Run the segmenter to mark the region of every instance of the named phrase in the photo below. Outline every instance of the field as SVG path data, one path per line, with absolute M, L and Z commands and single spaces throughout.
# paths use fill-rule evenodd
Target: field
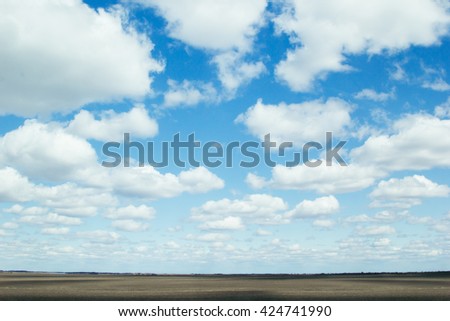
M 450 300 L 450 272 L 395 274 L 287 275 L 145 275 L 121 274 L 90 274 L 86 273 L 60 274 L 21 272 L 0 272 L 0 300 Z

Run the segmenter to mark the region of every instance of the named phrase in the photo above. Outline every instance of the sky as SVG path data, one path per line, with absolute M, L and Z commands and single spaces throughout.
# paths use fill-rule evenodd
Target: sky
M 125 0 L 121 1 L 67 0 L 0 0 L 0 270 L 131 272 L 154 273 L 308 273 L 433 271 L 449 269 L 450 263 L 450 3 L 445 0 L 310 1 L 304 0 Z M 237 149 L 231 151 L 232 158 L 214 167 L 204 161 L 204 149 L 198 147 L 193 154 L 200 164 L 178 165 L 171 149 L 167 166 L 152 166 L 147 160 L 150 149 L 156 161 L 164 156 L 163 144 L 170 144 L 176 135 L 184 142 L 193 134 L 200 147 L 252 143 L 251 156 Z M 309 141 L 326 147 L 327 132 L 332 134 L 331 146 L 343 145 L 339 152 L 345 164 L 333 160 L 327 167 L 325 149 L 312 148 L 307 156 L 320 166 L 308 166 L 301 151 Z M 273 144 L 292 143 L 283 156 L 275 149 L 264 149 L 261 145 L 268 133 Z M 125 158 L 125 133 L 134 144 L 142 144 L 143 156 L 135 146 Z M 304 160 L 292 167 L 285 163 L 299 153 Z M 117 167 L 102 166 L 114 159 L 109 151 L 121 158 Z M 254 157 L 261 161 L 253 166 L 242 166 Z M 188 150 L 182 150 L 179 157 L 188 160 Z M 270 156 L 272 165 L 262 161 Z

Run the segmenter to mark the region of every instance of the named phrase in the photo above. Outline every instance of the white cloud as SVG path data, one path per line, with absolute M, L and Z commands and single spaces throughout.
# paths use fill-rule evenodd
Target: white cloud
M 422 198 L 441 197 L 447 197 L 450 193 L 450 188 L 446 185 L 439 185 L 433 182 L 421 175 L 415 175 L 413 176 L 405 177 L 402 179 L 393 178 L 386 181 L 381 181 L 370 195 L 374 202 L 372 202 L 371 206 L 378 207 L 395 207 L 406 208 L 420 204 Z
M 389 238 L 381 238 L 374 241 L 373 245 L 376 247 L 382 247 L 390 245 L 391 241 Z
M 449 84 L 444 80 L 442 78 L 438 78 L 431 82 L 429 81 L 425 81 L 422 85 L 423 88 L 431 89 L 437 91 L 442 91 L 442 92 L 450 90 L 450 84 Z
M 436 107 L 434 111 L 435 116 L 439 118 L 450 118 L 450 97 L 449 97 L 446 102 Z
M 151 166 L 141 167 L 128 167 L 104 168 L 97 161 L 97 156 L 93 147 L 84 139 L 68 133 L 57 123 L 44 124 L 34 120 L 26 120 L 24 125 L 0 138 L 0 145 L 2 152 L 0 156 L 0 165 L 13 167 L 23 174 L 33 179 L 42 179 L 53 182 L 71 181 L 83 186 L 94 187 L 104 191 L 93 194 L 102 196 L 105 191 L 146 198 L 173 197 L 185 192 L 192 193 L 203 193 L 211 190 L 224 188 L 224 181 L 208 170 L 203 167 L 182 171 L 179 175 L 168 173 L 163 175 Z M 24 178 L 20 178 L 9 169 L 7 174 L 10 179 L 11 188 L 24 189 L 34 187 Z M 20 201 L 29 199 L 25 192 L 18 194 L 23 196 L 19 199 L 6 190 L 2 194 L 8 194 L 10 199 Z M 68 193 L 64 194 L 69 198 L 74 198 Z M 92 212 L 92 208 L 84 208 L 84 209 Z M 78 198 L 77 203 L 83 200 Z M 2 193 L 0 188 L 0 198 Z
M 228 216 L 224 218 L 219 220 L 209 221 L 206 222 L 199 227 L 202 229 L 208 229 L 227 230 L 235 230 L 242 229 L 244 226 L 241 218 L 239 217 L 232 216 Z
M 11 202 L 16 202 L 28 201 L 33 198 L 32 194 L 33 186 L 26 177 L 24 177 L 14 169 L 9 167 L 5 167 L 7 168 L 0 169 L 0 176 L 2 180 L 2 184 L 0 186 L 0 201 Z
M 357 229 L 357 233 L 362 236 L 375 236 L 380 235 L 393 234 L 396 232 L 394 228 L 390 226 L 384 225 L 380 226 L 377 226 L 361 227 Z
M 375 220 L 371 217 L 365 214 L 361 214 L 359 215 L 351 216 L 344 219 L 345 222 L 348 223 L 360 223 L 371 222 Z
M 293 217 L 304 218 L 315 217 L 333 214 L 338 211 L 340 207 L 339 202 L 334 196 L 330 195 L 330 196 L 321 197 L 314 200 L 305 200 L 301 202 L 292 210 L 287 213 L 288 217 Z
M 189 0 L 170 0 L 166 1 L 148 0 L 134 0 L 142 5 L 153 7 L 168 21 L 167 29 L 170 36 L 191 46 L 209 51 L 213 56 L 212 62 L 218 66 L 218 77 L 226 91 L 226 96 L 233 96 L 238 87 L 257 77 L 266 70 L 262 62 L 249 62 L 245 61 L 245 55 L 252 51 L 254 38 L 260 28 L 264 23 L 264 13 L 267 4 L 267 0 L 249 0 L 245 1 L 235 0 L 200 0 L 193 2 Z M 200 99 L 197 92 L 190 90 L 188 98 L 192 101 Z M 179 103 L 181 92 L 171 98 Z
M 383 171 L 390 170 L 400 170 L 429 169 L 435 167 L 446 167 L 450 166 L 450 150 L 446 141 L 443 137 L 450 137 L 450 120 L 446 119 L 442 119 L 426 114 L 419 113 L 407 115 L 393 123 L 391 130 L 392 134 L 377 134 L 369 137 L 362 146 L 354 149 L 350 152 L 350 156 L 354 162 L 362 166 L 374 166 Z
M 81 219 L 77 218 L 60 215 L 56 213 L 49 213 L 45 215 L 26 215 L 19 217 L 19 221 L 23 223 L 39 225 L 79 225 L 82 223 Z
M 329 0 L 320 1 L 296 0 L 289 0 L 284 2 L 284 9 L 281 15 L 277 16 L 274 20 L 279 32 L 284 32 L 290 36 L 290 42 L 298 46 L 287 52 L 287 58 L 279 63 L 276 69 L 276 75 L 294 91 L 308 91 L 312 89 L 315 79 L 325 77 L 327 73 L 351 70 L 350 66 L 346 65 L 346 55 L 363 53 L 372 54 L 380 54 L 386 50 L 393 51 L 406 49 L 412 45 L 420 45 L 427 46 L 438 43 L 440 38 L 447 33 L 450 19 L 444 3 L 431 0 L 400 0 L 395 2 L 388 0 L 367 1 L 349 0 L 344 2 Z
M 266 186 L 268 183 L 264 178 L 252 173 L 248 173 L 246 177 L 245 181 L 251 188 L 256 189 L 260 189 Z
M 148 228 L 148 224 L 134 220 L 128 219 L 126 220 L 116 220 L 112 222 L 112 226 L 120 230 L 130 232 L 134 232 L 143 231 L 147 229 Z
M 226 52 L 217 55 L 213 58 L 213 62 L 217 64 L 218 70 L 218 77 L 226 91 L 226 96 L 233 96 L 239 87 L 248 83 L 252 80 L 257 78 L 267 70 L 261 61 L 255 62 L 246 62 L 242 55 L 236 52 Z
M 222 220 L 226 217 L 231 216 L 238 217 L 251 223 L 260 224 L 276 224 L 285 223 L 284 211 L 287 209 L 287 204 L 280 198 L 265 194 L 254 194 L 246 196 L 242 199 L 231 200 L 226 198 L 216 201 L 209 201 L 197 208 L 193 208 L 191 211 L 191 218 L 194 220 L 204 222 L 213 222 Z
M 404 69 L 401 64 L 397 63 L 393 65 L 395 69 L 390 72 L 390 78 L 394 79 L 392 80 L 401 81 L 406 80 L 408 77 Z
M 68 179 L 74 177 L 79 177 L 85 168 L 97 162 L 97 156 L 95 151 L 89 143 L 82 139 L 67 133 L 58 124 L 44 124 L 34 120 L 26 120 L 24 124 L 18 128 L 9 132 L 0 138 L 0 148 L 2 152 L 0 155 L 0 164 L 14 167 L 24 174 L 32 178 L 47 179 L 57 181 Z
M 256 235 L 261 236 L 267 236 L 272 235 L 272 232 L 267 230 L 261 229 L 257 229 L 256 231 Z
M 122 195 L 151 199 L 162 198 L 168 198 L 177 196 L 184 192 L 195 193 L 202 193 L 211 190 L 223 188 L 223 181 L 215 175 L 206 169 L 201 167 L 187 171 L 181 172 L 178 176 L 171 173 L 162 174 L 149 165 L 145 167 L 117 167 L 108 172 L 109 186 L 116 192 Z
M 20 226 L 17 223 L 13 222 L 6 222 L 1 225 L 1 227 L 4 229 L 16 229 Z
M 331 98 L 324 102 L 318 100 L 295 104 L 265 105 L 261 99 L 244 113 L 239 115 L 236 119 L 236 123 L 243 123 L 254 136 L 263 139 L 266 134 L 271 134 L 271 141 L 282 142 L 292 142 L 295 144 L 300 144 L 312 141 L 325 141 L 326 132 L 331 132 L 337 136 L 344 135 L 346 131 L 351 125 L 351 120 L 350 113 L 352 108 L 349 104 L 342 100 L 337 98 Z
M 390 93 L 382 92 L 376 92 L 375 90 L 366 88 L 357 93 L 355 96 L 356 99 L 362 99 L 371 100 L 377 102 L 384 102 L 391 99 L 395 98 L 395 94 L 394 91 L 388 92 Z
M 190 106 L 194 106 L 204 102 L 213 102 L 218 99 L 216 90 L 211 83 L 196 83 L 185 80 L 183 82 L 179 83 L 174 80 L 169 80 L 168 83 L 169 87 L 168 91 L 164 93 L 164 101 L 163 106 L 167 108 L 174 108 L 179 106 L 184 107 Z
M 112 110 L 104 111 L 100 114 L 100 120 L 95 119 L 95 117 L 90 111 L 81 110 L 68 125 L 66 131 L 71 134 L 87 139 L 95 139 L 99 141 L 122 141 L 125 133 L 129 133 L 131 137 L 145 138 L 155 136 L 158 131 L 158 125 L 156 121 L 149 117 L 148 113 L 143 105 L 138 105 L 127 112 L 117 113 Z
M 155 209 L 146 205 L 135 206 L 130 204 L 129 206 L 117 208 L 111 208 L 106 211 L 105 217 L 115 220 L 122 219 L 131 219 L 138 220 L 136 219 L 146 220 L 150 220 L 154 218 L 155 214 Z
M 245 1 L 235 0 L 198 0 L 194 2 L 187 0 L 167 0 L 163 1 L 153 0 L 135 0 L 143 5 L 157 8 L 158 12 L 167 20 L 168 24 L 167 29 L 171 37 L 178 39 L 192 46 L 205 49 L 226 51 L 232 49 L 247 50 L 251 46 L 252 40 L 263 20 L 263 15 L 266 5 L 266 0 L 249 0 Z
M 70 229 L 66 227 L 57 228 L 55 227 L 48 227 L 50 228 L 45 228 L 40 231 L 44 234 L 53 235 L 65 235 L 69 233 Z
M 320 219 L 322 220 L 314 220 L 312 224 L 317 227 L 325 229 L 328 229 L 334 226 L 335 224 L 335 222 L 331 220 L 326 220 Z
M 0 54 L 0 66 L 3 81 L 0 82 L 0 114 L 13 114 L 25 116 L 55 112 L 65 112 L 76 109 L 88 103 L 121 99 L 125 97 L 138 98 L 149 93 L 152 80 L 148 73 L 161 71 L 163 66 L 149 55 L 153 48 L 151 41 L 134 30 L 127 21 L 125 12 L 118 5 L 107 11 L 102 9 L 94 10 L 79 0 L 65 1 L 53 1 L 47 0 L 19 2 L 12 0 L 2 1 L 0 8 L 0 40 L 2 47 Z
M 206 242 L 221 242 L 229 240 L 230 237 L 226 234 L 220 233 L 205 233 L 207 234 L 193 235 L 191 234 L 187 235 L 187 239 L 190 240 L 194 240 Z
M 221 189 L 224 187 L 224 181 L 204 167 L 196 168 L 181 172 L 178 177 L 179 177 L 179 181 L 182 186 L 183 191 L 191 193 L 204 193 L 212 190 Z
M 361 190 L 374 184 L 377 179 L 387 174 L 372 166 L 359 166 L 355 164 L 351 164 L 347 166 L 341 166 L 335 163 L 331 166 L 325 166 L 313 167 L 303 166 L 287 167 L 278 165 L 272 169 L 272 178 L 267 182 L 268 186 L 281 189 L 312 190 L 322 194 L 327 194 L 344 193 Z
M 119 240 L 121 235 L 117 234 L 119 233 L 102 230 L 94 230 L 92 231 L 85 231 L 76 233 L 76 236 L 82 239 L 86 239 L 92 242 L 97 243 L 103 243 L 107 244 L 109 243 L 113 243 Z

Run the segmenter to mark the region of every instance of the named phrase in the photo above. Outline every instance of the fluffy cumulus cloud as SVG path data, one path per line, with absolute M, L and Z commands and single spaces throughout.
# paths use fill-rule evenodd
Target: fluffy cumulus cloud
M 329 228 L 333 226 L 334 222 L 329 220 L 321 219 L 338 211 L 340 206 L 338 200 L 333 196 L 322 197 L 312 200 L 304 200 L 297 204 L 293 209 L 289 210 L 288 204 L 281 198 L 266 194 L 252 194 L 239 199 L 231 200 L 227 198 L 215 201 L 209 201 L 198 207 L 191 209 L 191 219 L 202 224 L 198 226 L 202 230 L 238 230 L 244 228 L 246 224 L 271 225 L 286 224 L 295 218 L 318 218 L 313 225 L 322 228 Z M 263 236 L 271 234 L 266 231 L 262 232 L 258 230 L 257 235 Z
M 12 202 L 16 201 L 20 202 L 24 201 L 28 201 L 32 199 L 33 184 L 29 182 L 27 178 L 20 175 L 14 168 L 7 167 L 0 169 L 0 176 L 2 179 L 2 183 L 0 186 L 0 201 Z
M 318 167 L 309 167 L 304 165 L 292 167 L 287 167 L 278 165 L 272 169 L 272 175 L 271 179 L 267 180 L 254 174 L 249 178 L 248 176 L 246 181 L 254 188 L 270 187 L 282 189 L 307 190 L 311 190 L 321 194 L 338 193 L 346 193 L 363 189 L 375 184 L 376 180 L 387 174 L 372 166 L 360 166 L 355 164 L 351 164 L 347 166 L 341 166 L 336 163 L 331 166 L 322 165 Z M 254 181 L 257 184 L 251 185 Z
M 223 188 L 224 184 L 222 179 L 203 167 L 181 171 L 178 175 L 170 173 L 162 174 L 151 166 L 139 167 L 129 167 L 105 168 L 98 163 L 96 152 L 91 144 L 85 138 L 78 136 L 94 136 L 98 139 L 103 139 L 110 135 L 119 135 L 121 130 L 127 128 L 131 129 L 133 125 L 132 121 L 137 118 L 134 126 L 138 133 L 149 134 L 152 128 L 146 129 L 146 125 L 153 125 L 154 122 L 143 109 L 139 108 L 126 113 L 118 114 L 110 112 L 102 120 L 96 120 L 88 116 L 91 122 L 84 122 L 77 117 L 66 127 L 59 123 L 42 123 L 35 120 L 27 120 L 23 125 L 0 138 L 0 146 L 2 150 L 0 157 L 0 166 L 10 178 L 10 187 L 19 190 L 26 190 L 25 186 L 35 186 L 27 180 L 43 180 L 55 183 L 72 182 L 76 185 L 95 188 L 101 191 L 114 192 L 122 195 L 153 199 L 163 197 L 173 197 L 185 192 L 192 193 L 203 193 L 211 190 Z M 15 198 L 27 200 L 28 196 L 19 192 Z M 100 131 L 90 131 L 98 127 Z M 14 195 L 5 190 L 5 194 Z
M 84 110 L 80 111 L 68 125 L 66 131 L 77 136 L 88 139 L 95 139 L 101 141 L 109 141 L 113 140 L 118 141 L 122 140 L 124 133 L 129 133 L 133 137 L 145 138 L 155 136 L 158 131 L 158 125 L 156 121 L 151 118 L 143 105 L 139 105 L 127 112 L 117 113 L 112 110 L 104 111 L 100 113 L 100 119 L 96 119 L 93 113 Z
M 0 68 L 2 72 L 0 83 L 0 114 L 14 114 L 24 116 L 70 111 L 92 102 L 117 100 L 125 97 L 138 98 L 150 93 L 152 79 L 148 73 L 161 71 L 163 66 L 149 55 L 153 48 L 151 41 L 134 30 L 126 20 L 126 13 L 117 6 L 110 10 L 94 10 L 80 0 L 62 1 L 41 0 L 20 2 L 8 0 L 0 3 L 0 40 L 2 47 L 0 54 Z
M 369 137 L 361 147 L 352 150 L 350 155 L 353 160 L 359 164 L 369 166 L 375 166 L 382 170 L 410 170 L 429 169 L 435 167 L 450 167 L 450 150 L 446 141 L 443 137 L 449 137 L 450 133 L 450 120 L 446 119 L 441 119 L 429 114 L 419 113 L 404 116 L 395 122 L 390 129 L 391 133 L 383 133 Z
M 251 62 L 246 61 L 242 54 L 235 52 L 226 52 L 216 55 L 212 61 L 217 65 L 219 79 L 226 91 L 225 96 L 232 97 L 240 86 L 248 83 L 253 79 L 257 78 L 267 70 L 261 61 Z
M 95 151 L 91 145 L 83 139 L 65 132 L 63 128 L 56 124 L 47 124 L 41 123 L 35 120 L 27 120 L 23 125 L 0 138 L 0 144 L 2 153 L 0 155 L 0 163 L 4 166 L 12 166 L 27 176 L 41 179 L 43 178 L 55 181 L 59 181 L 72 178 L 78 176 L 85 167 L 96 162 L 97 156 Z
M 241 218 L 239 217 L 231 216 L 227 216 L 227 217 L 217 220 L 208 221 L 201 225 L 199 228 L 209 230 L 207 229 L 228 230 L 235 230 L 242 229 L 244 226 Z
M 422 198 L 441 197 L 447 197 L 450 193 L 450 188 L 446 185 L 440 185 L 432 181 L 421 175 L 415 175 L 413 176 L 409 176 L 402 179 L 393 178 L 386 181 L 381 181 L 370 195 L 374 200 L 371 206 L 380 207 L 395 207 L 406 208 L 420 204 Z
M 156 8 L 157 12 L 165 18 L 168 23 L 167 30 L 170 36 L 191 46 L 209 51 L 213 56 L 212 62 L 216 65 L 219 71 L 218 76 L 228 96 L 233 95 L 239 86 L 247 83 L 252 79 L 256 78 L 264 72 L 265 68 L 261 61 L 253 62 L 246 61 L 245 55 L 252 51 L 254 38 L 265 19 L 264 14 L 267 4 L 267 0 L 251 0 L 247 1 L 231 0 L 220 0 L 216 1 L 204 0 L 197 1 L 181 0 L 158 1 L 154 0 L 133 0 L 145 6 Z
M 186 107 L 193 106 L 205 102 L 213 102 L 218 100 L 216 89 L 209 83 L 198 83 L 198 84 L 185 80 L 180 83 L 174 80 L 169 80 L 168 83 L 169 87 L 168 91 L 164 93 L 164 100 L 163 105 L 165 108 Z
M 352 124 L 350 114 L 352 110 L 352 106 L 338 98 L 331 98 L 324 102 L 319 100 L 305 102 L 297 104 L 289 104 L 281 103 L 277 105 L 265 105 L 262 100 L 258 100 L 256 104 L 248 109 L 245 113 L 239 115 L 236 120 L 237 123 L 243 123 L 248 129 L 250 133 L 257 137 L 262 138 L 267 134 L 270 134 L 273 141 L 279 142 L 292 142 L 295 144 L 302 144 L 312 141 L 325 141 L 326 132 L 331 132 L 337 136 L 345 135 L 346 131 Z
M 168 24 L 167 29 L 171 37 L 178 39 L 194 47 L 196 47 L 214 50 L 226 51 L 231 49 L 246 50 L 252 45 L 252 39 L 263 20 L 263 15 L 266 5 L 266 0 L 250 0 L 246 1 L 232 0 L 200 0 L 193 2 L 189 0 L 169 0 L 165 1 L 151 0 L 135 0 L 139 3 L 143 5 L 156 8 L 163 17 L 167 20 Z
M 130 204 L 129 206 L 117 208 L 112 208 L 108 209 L 105 215 L 107 218 L 116 220 L 119 219 L 136 219 L 149 220 L 154 218 L 155 214 L 155 209 L 146 205 L 135 206 Z
M 177 175 L 170 173 L 163 174 L 159 172 L 151 166 L 141 167 L 117 168 L 108 171 L 108 180 L 111 188 L 116 192 L 122 195 L 130 196 L 147 199 L 168 198 L 177 196 L 185 192 L 194 194 L 199 193 L 204 193 L 208 191 L 220 189 L 224 188 L 224 181 L 204 167 L 200 167 L 193 169 L 182 171 Z
M 352 68 L 346 64 L 346 55 L 363 53 L 378 54 L 387 51 L 394 51 L 406 49 L 412 45 L 420 45 L 427 46 L 438 43 L 441 37 L 447 34 L 450 19 L 445 2 L 430 0 L 403 0 L 394 2 L 389 0 L 365 1 L 352 0 L 344 1 L 323 0 L 319 1 L 297 0 L 286 0 L 284 4 L 284 11 L 274 19 L 279 32 L 287 33 L 290 37 L 290 41 L 297 47 L 288 51 L 286 59 L 280 62 L 276 69 L 277 77 L 287 83 L 292 90 L 299 91 L 307 91 L 312 89 L 315 79 L 324 77 L 328 72 L 348 71 Z
M 192 209 L 191 214 L 191 218 L 196 221 L 204 222 L 203 227 L 211 228 L 228 225 L 232 225 L 236 227 L 242 225 L 235 218 L 239 218 L 250 223 L 261 224 L 279 224 L 285 222 L 285 210 L 287 210 L 288 206 L 283 199 L 266 194 L 254 194 L 246 196 L 242 199 L 238 199 L 232 200 L 227 198 L 216 201 L 209 201 L 197 208 Z
M 330 195 L 331 196 L 321 197 L 314 200 L 305 200 L 301 202 L 292 210 L 287 213 L 288 217 L 293 217 L 304 218 L 321 216 L 328 215 L 332 214 L 338 211 L 340 206 L 338 200 L 334 196 Z

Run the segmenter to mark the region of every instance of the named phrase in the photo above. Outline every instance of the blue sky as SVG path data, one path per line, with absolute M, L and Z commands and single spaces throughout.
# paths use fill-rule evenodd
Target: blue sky
M 0 5 L 0 217 L 0 269 L 180 273 L 297 273 L 448 270 L 450 259 L 450 95 L 450 28 L 449 1 L 365 1 L 247 0 L 211 0 L 49 1 L 4 1 Z M 131 167 L 102 168 L 102 145 L 111 141 L 123 142 L 123 133 L 130 133 L 133 142 L 162 144 L 178 133 L 184 141 L 192 132 L 201 143 L 261 142 L 268 133 L 277 143 L 293 142 L 295 152 L 310 140 L 325 144 L 325 132 L 332 132 L 335 142 L 347 141 L 341 153 L 348 166 L 288 167 L 272 153 L 278 164 L 273 168 L 262 163 L 252 169 L 238 166 L 245 157 L 236 153 L 232 167 L 176 167 L 172 160 L 167 168 L 137 167 L 137 153 L 132 153 Z M 323 159 L 324 153 L 312 153 L 314 158 Z

